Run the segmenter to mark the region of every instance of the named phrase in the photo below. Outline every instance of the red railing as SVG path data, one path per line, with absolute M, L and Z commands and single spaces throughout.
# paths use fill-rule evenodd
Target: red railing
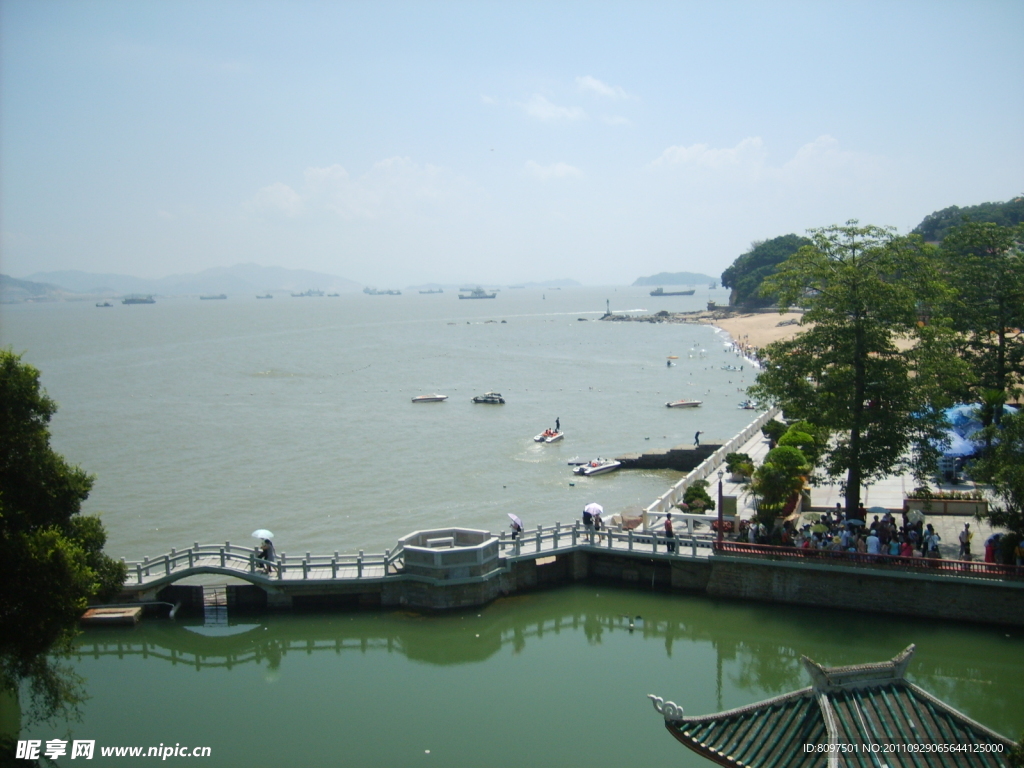
M 1019 580 L 1024 579 L 1024 566 L 1006 565 L 982 562 L 951 560 L 935 558 L 909 557 L 815 549 L 725 541 L 712 543 L 714 550 L 722 553 L 776 560 L 821 562 L 839 565 L 852 565 L 893 570 L 975 576 L 989 578 Z

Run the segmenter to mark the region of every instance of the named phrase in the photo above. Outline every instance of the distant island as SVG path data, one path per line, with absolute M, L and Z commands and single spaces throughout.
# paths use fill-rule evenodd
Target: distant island
M 631 285 L 639 286 L 682 285 L 691 285 L 708 284 L 717 282 L 716 278 L 705 274 L 699 273 L 684 272 L 670 273 L 663 272 L 649 277 L 640 277 Z

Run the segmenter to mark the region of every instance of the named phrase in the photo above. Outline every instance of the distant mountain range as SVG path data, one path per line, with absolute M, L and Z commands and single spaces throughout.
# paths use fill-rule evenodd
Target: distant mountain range
M 173 275 L 157 279 L 149 279 L 120 274 L 87 272 L 78 270 L 37 272 L 20 279 L 0 274 L 0 303 L 14 303 L 116 297 L 131 294 L 152 294 L 157 296 L 194 295 L 261 295 L 278 292 L 294 293 L 315 290 L 331 293 L 356 292 L 364 287 L 359 283 L 334 275 L 306 270 L 277 267 L 265 267 L 255 264 L 238 264 L 233 266 L 212 268 L 198 273 Z M 581 286 L 571 278 L 519 284 L 525 287 L 555 288 Z M 454 290 L 477 283 L 465 282 L 459 284 L 443 285 L 433 283 L 409 288 L 422 290 L 442 288 Z
M 649 277 L 640 277 L 631 285 L 636 286 L 682 285 L 690 285 L 709 284 L 717 281 L 716 278 L 700 273 L 683 272 L 673 273 L 667 273 L 663 272 Z
M 57 293 L 71 293 L 95 296 L 110 296 L 136 293 L 163 295 L 226 294 L 263 294 L 276 291 L 302 291 L 313 289 L 329 292 L 353 292 L 362 289 L 361 284 L 333 275 L 310 271 L 261 266 L 254 264 L 240 264 L 229 267 L 211 268 L 195 274 L 173 275 L 157 279 L 146 279 L 127 275 L 91 273 L 75 270 L 33 273 L 22 280 L 7 278 L 3 283 L 4 301 L 12 300 L 7 295 L 9 287 L 13 289 L 15 283 L 27 283 L 42 284 Z M 16 291 L 21 294 L 32 290 L 22 286 Z

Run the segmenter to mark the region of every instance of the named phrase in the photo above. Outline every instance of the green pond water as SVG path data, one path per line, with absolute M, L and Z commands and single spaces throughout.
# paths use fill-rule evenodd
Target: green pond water
M 145 620 L 136 627 L 85 631 L 72 666 L 87 679 L 88 699 L 79 723 L 40 724 L 24 729 L 21 738 L 96 739 L 98 765 L 100 746 L 210 746 L 210 758 L 167 758 L 169 763 L 190 762 L 206 766 L 321 765 L 382 766 L 539 766 L 710 765 L 675 742 L 645 695 L 658 694 L 697 716 L 748 704 L 809 685 L 801 654 L 830 666 L 886 660 L 914 642 L 918 649 L 907 674 L 912 681 L 987 726 L 1016 739 L 1024 725 L 1024 632 L 1000 628 L 634 591 L 590 584 L 502 599 L 478 610 L 443 615 L 379 612 L 231 616 L 228 626 L 204 626 L 203 619 Z M 107 758 L 114 765 L 150 764 L 153 759 Z

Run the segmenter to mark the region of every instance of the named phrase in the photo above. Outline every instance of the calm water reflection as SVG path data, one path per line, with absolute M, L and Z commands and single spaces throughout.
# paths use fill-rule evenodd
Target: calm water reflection
M 988 726 L 1016 738 L 1024 721 L 1021 632 L 784 607 L 637 592 L 590 585 L 500 600 L 482 610 L 439 617 L 400 612 L 271 616 L 206 628 L 198 621 L 148 621 L 133 630 L 88 631 L 81 639 L 76 669 L 90 680 L 83 721 L 71 727 L 72 738 L 95 738 L 98 745 L 190 744 L 213 747 L 207 766 L 293 765 L 325 762 L 363 766 L 427 765 L 448 766 L 614 766 L 670 760 L 675 765 L 707 766 L 667 735 L 645 696 L 655 692 L 698 714 L 739 706 L 809 684 L 798 658 L 803 654 L 830 665 L 886 660 L 913 641 L 919 648 L 909 672 L 913 681 Z M 36 738 L 53 738 L 58 728 L 34 727 Z

